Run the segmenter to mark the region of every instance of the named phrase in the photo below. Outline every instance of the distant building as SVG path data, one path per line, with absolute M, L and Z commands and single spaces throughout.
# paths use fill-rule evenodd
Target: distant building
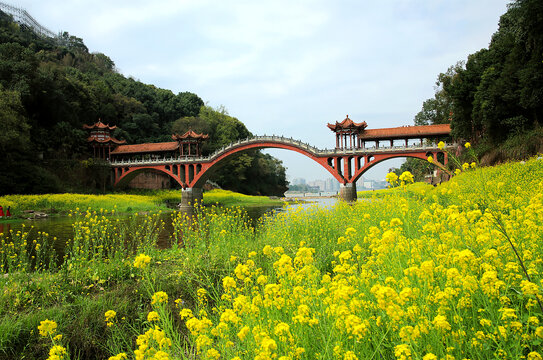
M 332 178 L 329 178 L 325 180 L 324 192 L 325 191 L 331 191 L 331 192 L 335 191 L 339 191 L 340 185 L 338 181 L 336 179 Z
M 316 180 L 308 182 L 308 186 L 309 185 L 313 187 L 319 188 L 320 191 L 325 191 L 325 181 L 323 180 Z

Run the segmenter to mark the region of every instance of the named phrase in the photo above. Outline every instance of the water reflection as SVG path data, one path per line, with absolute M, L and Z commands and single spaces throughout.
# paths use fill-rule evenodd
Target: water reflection
M 49 238 L 57 237 L 56 244 L 64 244 L 69 240 L 73 238 L 73 224 L 76 218 L 70 217 L 50 217 L 46 218 L 33 220 L 25 220 L 17 222 L 4 223 L 0 222 L 0 234 L 8 234 L 12 231 L 30 231 L 29 238 L 35 237 L 39 231 L 49 234 Z M 328 207 L 334 205 L 338 200 L 335 198 L 313 198 L 309 199 L 305 199 L 301 202 L 291 203 L 285 206 L 278 205 L 270 206 L 252 206 L 244 208 L 255 226 L 259 219 L 266 214 L 271 214 L 289 209 L 295 209 L 300 207 L 305 209 L 311 206 Z M 172 217 L 172 213 L 166 212 L 158 215 L 164 223 L 164 227 L 158 238 L 158 243 L 159 247 L 166 247 L 170 242 L 170 237 L 173 232 Z M 131 215 L 115 215 L 123 222 L 129 219 Z

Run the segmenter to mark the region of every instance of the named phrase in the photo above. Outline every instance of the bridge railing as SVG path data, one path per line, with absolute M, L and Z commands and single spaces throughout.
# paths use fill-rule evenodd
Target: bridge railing
M 406 146 L 404 145 L 355 148 L 350 149 L 346 148 L 338 149 L 319 149 L 309 144 L 296 139 L 273 135 L 271 136 L 263 135 L 265 136 L 256 136 L 236 141 L 217 150 L 208 156 L 193 157 L 185 156 L 142 159 L 131 159 L 127 160 L 121 159 L 115 159 L 110 161 L 111 165 L 116 166 L 155 165 L 177 163 L 183 164 L 186 163 L 202 163 L 212 161 L 223 154 L 239 147 L 254 143 L 271 142 L 294 146 L 316 156 L 336 156 L 359 155 L 373 154 L 400 151 L 428 151 L 438 149 L 437 144 L 414 144 Z M 445 145 L 448 148 L 456 146 L 453 142 Z

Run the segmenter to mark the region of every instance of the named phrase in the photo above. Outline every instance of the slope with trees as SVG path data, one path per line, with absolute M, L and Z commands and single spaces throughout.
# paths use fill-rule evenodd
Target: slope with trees
M 543 118 L 543 2 L 539 0 L 516 0 L 509 4 L 507 12 L 500 17 L 498 30 L 493 34 L 489 46 L 468 56 L 467 61 L 460 61 L 438 76 L 435 96 L 425 101 L 422 109 L 414 118 L 415 125 L 451 123 L 452 137 L 461 141 L 469 141 L 477 145 L 476 149 L 486 165 L 509 159 L 520 159 L 543 151 L 543 132 L 541 128 L 541 122 Z M 409 160 L 402 166 L 402 170 L 410 170 L 419 174 L 427 173 L 429 166 L 416 161 Z
M 190 119 L 198 119 L 213 134 L 207 148 L 213 149 L 250 134 L 243 123 L 229 116 L 221 108 L 217 111 L 204 105 L 203 99 L 190 92 L 175 93 L 124 76 L 116 71 L 114 62 L 106 55 L 99 53 L 90 53 L 83 40 L 65 32 L 57 39 L 40 37 L 24 26 L 16 24 L 9 15 L 0 12 L 0 126 L 4 130 L 0 135 L 0 147 L 3 169 L 0 173 L 0 194 L 75 191 L 90 191 L 103 185 L 95 176 L 105 164 L 88 160 L 89 153 L 86 141 L 87 133 L 81 129 L 83 124 L 91 124 L 100 119 L 105 123 L 119 126 L 114 136 L 134 143 L 168 141 L 173 131 L 184 130 L 182 124 Z M 223 187 L 251 194 L 279 194 L 286 189 L 285 170 L 278 160 L 256 151 L 231 160 L 223 172 L 216 174 L 216 179 Z M 242 181 L 234 181 L 234 167 Z

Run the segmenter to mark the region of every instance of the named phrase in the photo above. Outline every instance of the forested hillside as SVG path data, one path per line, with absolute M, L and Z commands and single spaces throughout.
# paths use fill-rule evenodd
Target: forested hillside
M 182 133 L 195 123 L 212 136 L 205 149 L 210 151 L 238 139 L 248 137 L 250 133 L 242 122 L 228 115 L 224 109 L 217 110 L 205 105 L 203 100 L 195 94 L 188 92 L 175 93 L 124 76 L 116 71 L 114 62 L 106 55 L 99 53 L 90 53 L 83 40 L 67 33 L 56 39 L 38 37 L 29 29 L 13 22 L 10 16 L 0 12 L 0 129 L 0 149 L 2 170 L 0 174 L 0 194 L 75 191 L 92 191 L 101 185 L 108 168 L 98 162 L 90 160 L 86 139 L 88 135 L 82 128 L 82 124 L 91 124 L 100 119 L 105 123 L 119 126 L 114 136 L 132 143 L 170 141 L 172 132 Z M 250 194 L 282 194 L 286 189 L 285 170 L 279 160 L 259 152 L 252 152 L 233 159 L 212 179 L 225 188 Z
M 543 151 L 543 133 L 541 129 L 543 118 L 543 0 L 516 0 L 509 4 L 507 12 L 500 18 L 498 30 L 493 34 L 488 47 L 468 56 L 467 61 L 460 61 L 438 76 L 435 96 L 423 103 L 422 110 L 416 116 L 414 120 L 415 125 L 450 123 L 454 139 L 473 142 L 484 163 L 491 164 L 509 159 L 520 159 Z M 412 170 L 418 173 L 426 173 L 428 165 L 415 161 L 407 161 L 402 170 Z

